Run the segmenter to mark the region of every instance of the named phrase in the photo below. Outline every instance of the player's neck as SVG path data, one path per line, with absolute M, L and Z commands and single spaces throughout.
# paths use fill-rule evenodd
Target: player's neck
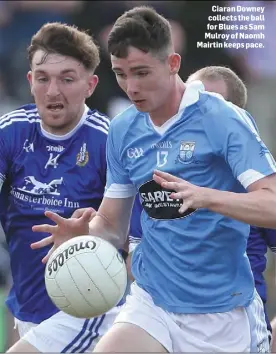
M 175 81 L 174 85 L 166 101 L 163 105 L 158 108 L 157 110 L 149 112 L 150 117 L 154 125 L 159 126 L 161 126 L 167 121 L 175 115 L 177 114 L 186 86 L 182 79 L 178 76 Z

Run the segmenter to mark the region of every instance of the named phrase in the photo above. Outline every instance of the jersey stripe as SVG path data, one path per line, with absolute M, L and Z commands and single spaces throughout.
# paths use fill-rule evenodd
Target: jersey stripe
M 92 115 L 93 116 L 88 116 L 87 118 L 87 122 L 94 124 L 96 124 L 94 123 L 98 124 L 108 130 L 109 128 L 109 124 L 108 124 L 104 121 L 103 121 L 100 119 Z
M 110 119 L 106 116 L 97 111 L 93 111 L 93 116 L 98 117 L 96 118 L 101 118 L 103 120 L 107 123 L 108 123 L 109 126 L 110 122 Z
M 29 109 L 23 108 L 21 109 L 15 110 L 4 115 L 0 117 L 0 123 L 4 122 L 12 118 L 13 117 L 29 116 L 29 114 L 31 115 L 38 116 L 38 113 L 37 109 Z
M 0 124 L 0 129 L 2 129 L 6 127 L 7 126 L 11 125 L 12 123 L 19 122 L 23 122 L 36 123 L 41 121 L 40 118 L 13 118 L 11 119 L 5 123 L 4 124 Z
M 99 130 L 103 132 L 107 135 L 108 134 L 108 130 L 106 128 L 99 126 L 96 125 L 90 122 L 88 122 L 87 119 L 84 123 L 84 124 L 93 128 L 97 130 Z

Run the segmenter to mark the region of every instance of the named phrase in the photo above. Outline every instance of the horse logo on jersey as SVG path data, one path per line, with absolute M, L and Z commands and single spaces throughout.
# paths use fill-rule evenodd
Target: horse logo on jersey
M 81 147 L 80 151 L 77 155 L 77 159 L 76 164 L 81 167 L 85 166 L 89 160 L 89 155 L 87 150 L 86 149 L 86 143 L 83 143 L 82 147 Z
M 179 153 L 178 157 L 178 161 L 184 164 L 188 164 L 192 162 L 193 161 L 195 145 L 195 142 L 187 141 L 182 141 L 180 145 Z
M 171 199 L 170 194 L 174 191 L 163 188 L 153 180 L 151 180 L 142 185 L 139 189 L 140 194 L 141 198 L 141 203 L 144 209 L 148 216 L 154 219 L 162 220 L 177 219 L 185 217 L 195 212 L 195 209 L 189 208 L 184 214 L 180 214 L 178 211 L 184 201 L 176 199 Z
M 18 188 L 19 191 L 23 191 L 30 194 L 37 195 L 41 195 L 46 194 L 55 195 L 59 196 L 61 194 L 58 192 L 58 188 L 57 186 L 62 184 L 63 182 L 63 176 L 59 179 L 55 179 L 53 180 L 49 183 L 44 183 L 36 180 L 34 176 L 28 176 L 24 178 L 25 182 L 25 186 L 21 187 L 23 188 Z

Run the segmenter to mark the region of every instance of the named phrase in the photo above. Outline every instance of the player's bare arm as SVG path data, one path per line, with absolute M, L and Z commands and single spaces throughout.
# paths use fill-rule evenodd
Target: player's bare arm
M 170 196 L 173 199 L 183 199 L 183 203 L 178 212 L 183 213 L 189 208 L 205 208 L 251 225 L 255 225 L 261 227 L 276 228 L 276 175 L 274 174 L 263 178 L 253 183 L 247 189 L 249 193 L 236 193 L 218 190 L 197 186 L 182 179 L 174 176 L 168 173 L 156 170 L 154 172 L 153 179 L 164 188 L 170 189 L 174 191 Z
M 125 244 L 127 238 L 129 226 L 129 221 L 133 203 L 133 197 L 129 198 L 119 199 L 104 198 L 102 203 L 98 211 L 91 220 L 91 212 L 89 209 L 85 210 L 79 218 L 74 217 L 67 219 L 62 217 L 55 213 L 48 211 L 45 214 L 48 218 L 56 223 L 55 226 L 46 224 L 33 226 L 32 230 L 35 232 L 41 232 L 50 233 L 51 235 L 31 245 L 33 249 L 44 247 L 53 243 L 53 246 L 46 256 L 43 258 L 42 262 L 46 263 L 50 255 L 57 247 L 71 238 L 78 236 L 92 234 L 90 235 L 98 236 L 112 243 L 115 247 L 120 248 Z

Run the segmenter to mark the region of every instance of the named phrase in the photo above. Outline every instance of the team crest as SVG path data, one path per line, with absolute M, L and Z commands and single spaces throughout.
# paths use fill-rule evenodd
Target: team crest
M 80 151 L 77 155 L 77 157 L 76 164 L 81 167 L 85 166 L 87 163 L 89 159 L 89 155 L 87 150 L 86 147 L 86 143 L 83 143 L 82 147 L 81 147 Z
M 188 164 L 192 162 L 193 161 L 195 145 L 195 142 L 187 141 L 182 141 L 180 145 L 179 153 L 178 158 L 179 162 L 183 163 L 184 164 Z

